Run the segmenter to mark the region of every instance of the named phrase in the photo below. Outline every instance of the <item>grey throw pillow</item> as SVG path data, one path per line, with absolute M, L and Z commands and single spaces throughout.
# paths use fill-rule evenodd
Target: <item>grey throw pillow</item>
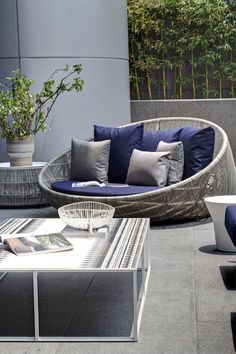
M 168 168 L 169 163 L 168 162 L 168 158 L 169 152 L 151 152 L 141 151 L 134 149 L 130 160 L 126 182 L 127 184 L 149 186 L 157 186 L 161 187 L 165 186 L 167 182 Z
M 89 181 L 108 182 L 108 172 L 110 149 L 110 140 L 106 140 L 98 142 L 93 142 L 80 140 L 73 138 L 71 145 L 71 163 L 70 178 L 80 181 Z
M 168 143 L 161 141 L 160 141 L 157 147 L 157 151 L 160 152 L 168 151 L 170 152 L 169 159 L 169 167 L 167 183 L 169 185 L 174 184 L 182 180 L 184 167 L 184 153 L 183 146 L 182 142 L 178 142 Z

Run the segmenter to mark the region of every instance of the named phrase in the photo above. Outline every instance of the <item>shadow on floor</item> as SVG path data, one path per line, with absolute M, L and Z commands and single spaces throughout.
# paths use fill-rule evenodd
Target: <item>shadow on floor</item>
M 216 249 L 216 245 L 214 244 L 212 245 L 206 245 L 199 248 L 199 251 L 205 253 L 213 255 L 219 255 L 230 256 L 235 255 L 235 252 L 228 252 L 220 251 Z
M 224 284 L 227 290 L 236 290 L 236 266 L 221 266 L 219 267 Z M 236 318 L 235 316 L 235 320 L 236 322 Z
M 156 222 L 151 220 L 151 225 L 152 229 L 161 229 L 165 228 L 170 229 L 174 228 L 175 229 L 187 227 L 191 227 L 197 225 L 202 225 L 210 223 L 212 221 L 211 218 L 203 218 L 205 219 L 201 219 L 195 220 L 197 219 L 191 220 L 180 220 L 166 221 L 160 222 L 162 221 Z
M 231 322 L 232 336 L 234 345 L 234 349 L 236 352 L 236 313 L 234 312 L 232 313 L 231 314 Z

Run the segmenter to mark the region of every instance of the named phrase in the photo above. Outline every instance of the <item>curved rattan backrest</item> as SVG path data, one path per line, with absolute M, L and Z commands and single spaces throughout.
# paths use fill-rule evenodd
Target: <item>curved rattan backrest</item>
M 227 147 L 228 141 L 227 135 L 222 128 L 215 124 L 206 120 L 196 118 L 186 117 L 167 117 L 165 118 L 158 118 L 141 121 L 121 126 L 123 127 L 140 123 L 144 123 L 144 130 L 150 130 L 154 131 L 159 130 L 163 130 L 183 127 L 190 126 L 198 128 L 203 128 L 211 126 L 215 131 L 215 139 L 214 158 L 211 164 L 207 168 L 213 163 L 216 163 L 215 159 L 220 157 L 224 152 Z M 70 161 L 71 155 L 70 148 L 64 152 L 56 157 L 47 164 L 42 170 L 39 176 L 39 183 L 42 188 L 51 189 L 51 185 L 52 181 L 65 180 L 69 178 L 70 168 Z

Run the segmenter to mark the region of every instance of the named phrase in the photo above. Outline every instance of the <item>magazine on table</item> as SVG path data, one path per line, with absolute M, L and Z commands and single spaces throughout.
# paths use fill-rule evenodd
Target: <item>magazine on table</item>
M 51 234 L 40 235 L 18 234 L 13 234 L 9 235 L 4 239 L 4 243 L 17 255 L 21 256 L 22 255 L 27 255 L 47 253 L 65 251 L 72 250 L 73 246 L 66 238 L 62 233 L 53 233 Z

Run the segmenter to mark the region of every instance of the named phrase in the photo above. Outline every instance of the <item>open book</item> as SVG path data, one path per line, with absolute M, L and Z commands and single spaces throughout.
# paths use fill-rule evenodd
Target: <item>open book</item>
M 127 184 L 111 183 L 101 183 L 97 181 L 88 181 L 86 182 L 74 182 L 72 183 L 72 187 L 83 187 L 90 186 L 109 187 L 129 187 L 129 185 Z
M 4 243 L 6 243 L 13 252 L 17 255 L 28 255 L 46 253 L 54 252 L 65 251 L 73 249 L 73 245 L 68 241 L 62 233 L 54 233 L 45 235 L 13 234 L 7 236 L 9 237 L 4 238 Z
M 72 183 L 72 187 L 79 187 L 94 186 L 104 187 L 105 185 L 105 183 L 101 183 L 97 181 L 88 181 L 86 182 L 74 182 Z

